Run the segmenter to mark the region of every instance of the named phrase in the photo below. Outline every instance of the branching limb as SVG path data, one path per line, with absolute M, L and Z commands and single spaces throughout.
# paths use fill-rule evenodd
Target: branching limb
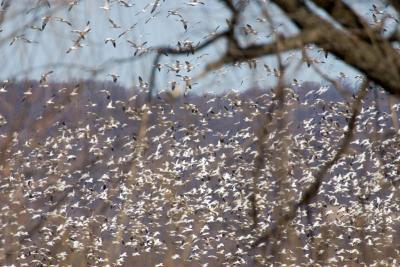
M 371 39 L 371 33 L 375 31 L 364 24 L 364 32 L 360 38 L 359 34 L 355 34 L 349 29 L 338 29 L 328 21 L 313 13 L 306 5 L 303 1 L 287 0 L 272 0 L 286 15 L 290 19 L 297 25 L 300 31 L 304 31 L 314 29 L 320 29 L 322 33 L 315 44 L 336 56 L 346 63 L 365 73 L 368 78 L 382 86 L 388 92 L 393 94 L 400 95 L 400 76 L 397 74 L 400 73 L 400 55 L 396 49 L 388 45 L 384 38 L 375 35 Z M 378 40 L 378 48 L 375 47 Z M 368 36 L 367 41 L 364 36 Z
M 314 63 L 310 64 L 310 65 L 313 70 L 325 80 L 331 83 L 345 99 L 351 96 L 351 94 L 344 88 L 340 82 L 330 77 L 325 73 Z M 310 62 L 312 61 L 309 56 L 305 48 L 303 48 L 302 52 L 302 56 L 306 58 L 304 59 L 308 62 Z
M 267 44 L 261 45 L 252 45 L 242 49 L 240 52 L 235 54 L 229 51 L 219 59 L 211 63 L 206 66 L 205 71 L 208 72 L 219 68 L 225 65 L 230 64 L 236 62 L 244 61 L 264 56 L 275 54 L 277 53 L 277 42 L 272 42 Z M 290 37 L 280 38 L 279 43 L 280 52 L 284 52 L 297 49 L 302 48 L 304 44 L 313 43 L 318 41 L 320 34 L 320 30 L 313 30 L 309 31 L 304 31 L 297 35 Z
M 364 80 L 359 93 L 353 105 L 352 110 L 352 115 L 349 121 L 348 126 L 341 144 L 334 157 L 325 164 L 315 175 L 315 180 L 309 188 L 303 193 L 301 198 L 299 202 L 293 205 L 290 210 L 277 220 L 276 223 L 252 244 L 252 247 L 256 247 L 262 243 L 267 242 L 271 238 L 275 236 L 280 233 L 283 228 L 295 218 L 298 211 L 300 207 L 308 205 L 312 200 L 318 193 L 324 177 L 328 171 L 342 156 L 346 151 L 352 139 L 354 134 L 354 130 L 356 126 L 356 119 L 359 114 L 362 101 L 365 96 L 367 91 L 368 81 Z

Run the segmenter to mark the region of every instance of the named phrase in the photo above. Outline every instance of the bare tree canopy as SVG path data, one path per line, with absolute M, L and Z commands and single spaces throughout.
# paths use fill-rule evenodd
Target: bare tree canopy
M 311 44 L 315 44 L 326 52 L 334 55 L 344 62 L 365 74 L 367 78 L 382 86 L 387 91 L 395 95 L 400 95 L 400 67 L 399 44 L 400 40 L 398 14 L 391 15 L 378 10 L 376 5 L 372 5 L 373 9 L 371 13 L 374 20 L 372 24 L 369 18 L 365 18 L 344 1 L 332 0 L 299 1 L 295 0 L 269 1 L 258 1 L 260 7 L 271 23 L 273 14 L 268 13 L 270 6 L 274 5 L 278 6 L 286 18 L 296 25 L 298 31 L 296 35 L 286 36 L 282 33 L 277 34 L 277 40 L 269 43 L 246 46 L 239 45 L 239 37 L 235 35 L 238 31 L 239 22 L 251 26 L 250 22 L 240 16 L 247 5 L 247 1 L 227 1 L 222 1 L 232 11 L 231 24 L 229 29 L 228 42 L 228 48 L 221 58 L 215 63 L 211 64 L 212 67 L 234 62 L 247 60 L 271 54 L 296 49 L 302 49 Z M 398 1 L 389 1 L 396 12 L 400 12 Z M 395 20 L 395 26 L 389 29 L 385 28 L 387 20 Z M 323 17 L 320 14 L 321 10 L 327 15 Z

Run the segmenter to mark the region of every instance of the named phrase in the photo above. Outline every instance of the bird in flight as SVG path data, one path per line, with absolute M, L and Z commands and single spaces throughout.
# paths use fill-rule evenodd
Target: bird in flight
M 70 1 L 68 4 L 68 12 L 70 12 L 74 6 L 78 4 L 78 0 L 72 0 L 74 1 Z
M 113 38 L 106 38 L 105 40 L 105 44 L 108 44 L 106 43 L 111 42 L 114 48 L 116 47 L 116 40 Z
M 28 44 L 34 43 L 38 44 L 38 42 L 36 41 L 32 41 L 26 38 L 25 35 L 26 34 L 21 34 L 23 35 L 19 35 L 14 37 L 13 38 L 9 45 L 11 46 L 12 45 L 17 41 L 20 40 L 24 41 L 26 43 L 30 43 Z
M 118 0 L 118 3 L 122 6 L 127 7 L 131 7 L 134 5 L 124 0 Z
M 110 10 L 110 1 L 109 0 L 105 0 L 104 3 L 104 5 L 99 7 L 101 8 L 99 9 L 102 9 L 106 11 Z
M 51 70 L 41 75 L 41 78 L 39 82 L 41 85 L 45 84 L 49 81 L 48 80 L 49 75 L 53 73 L 55 71 Z
M 114 28 L 120 28 L 122 27 L 115 22 L 115 21 L 110 18 L 108 20 L 111 24 L 113 29 Z
M 155 2 L 154 2 L 150 13 L 152 13 L 156 10 L 159 5 L 160 0 L 155 0 Z
M 116 83 L 118 79 L 120 76 L 120 75 L 112 73 L 108 74 L 109 77 L 110 75 L 114 83 Z
M 50 21 L 51 17 L 52 16 L 46 16 L 42 17 L 42 23 L 41 30 L 43 31 L 45 28 L 48 22 Z

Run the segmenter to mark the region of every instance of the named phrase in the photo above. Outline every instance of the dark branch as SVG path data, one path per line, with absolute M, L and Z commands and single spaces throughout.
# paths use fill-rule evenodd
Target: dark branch
M 237 14 L 239 12 L 236 8 L 232 1 L 230 0 L 220 0 L 220 2 L 222 2 L 233 14 Z
M 219 59 L 215 62 L 211 63 L 206 67 L 206 71 L 210 71 L 221 67 L 226 64 L 248 60 L 268 55 L 277 54 L 277 42 L 272 43 L 262 45 L 253 45 L 242 49 L 236 53 L 233 51 L 229 51 Z M 301 48 L 306 44 L 317 42 L 319 39 L 319 30 L 314 30 L 310 31 L 304 31 L 297 35 L 291 37 L 283 38 L 279 39 L 279 44 L 281 52 L 293 50 Z
M 329 0 L 312 0 L 316 5 L 323 9 L 334 19 L 338 22 L 344 27 L 348 29 L 363 29 L 367 23 L 358 15 L 345 3 L 341 1 Z
M 212 44 L 218 40 L 224 38 L 222 37 L 227 37 L 229 30 L 227 30 L 216 34 L 204 42 L 195 46 L 183 48 L 163 47 L 154 48 L 153 50 L 157 51 L 158 53 L 166 55 L 170 54 L 177 55 L 181 55 L 199 52 L 199 51 L 204 49 Z
M 400 13 L 400 2 L 397 0 L 389 0 L 390 5 L 399 13 Z
M 300 207 L 308 205 L 312 200 L 318 193 L 324 177 L 328 171 L 342 156 L 346 151 L 353 137 L 356 124 L 356 119 L 359 114 L 362 101 L 365 96 L 367 91 L 368 81 L 364 80 L 359 93 L 353 105 L 352 110 L 352 115 L 349 121 L 347 130 L 344 135 L 342 142 L 337 152 L 334 157 L 323 166 L 315 175 L 315 180 L 312 184 L 303 194 L 299 202 L 292 206 L 289 212 L 286 213 L 276 221 L 276 223 L 259 238 L 252 244 L 252 247 L 255 247 L 262 243 L 266 242 L 272 237 L 278 234 L 281 230 L 285 226 L 296 217 L 297 212 Z

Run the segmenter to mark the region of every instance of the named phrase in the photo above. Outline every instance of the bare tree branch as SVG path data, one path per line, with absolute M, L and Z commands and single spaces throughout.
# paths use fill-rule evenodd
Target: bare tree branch
M 370 42 L 365 41 L 347 29 L 344 31 L 336 28 L 327 21 L 312 13 L 303 2 L 291 0 L 273 0 L 302 31 L 318 28 L 323 32 L 315 44 L 335 55 L 341 59 L 346 63 L 356 68 L 365 73 L 368 78 L 379 84 L 387 91 L 393 94 L 400 95 L 400 62 L 400 54 L 391 46 L 384 45 L 386 41 L 381 37 L 382 44 L 376 50 Z M 367 29 L 368 31 L 373 32 L 371 29 Z
M 313 43 L 343 60 L 346 63 L 365 73 L 368 78 L 379 84 L 387 91 L 393 94 L 400 95 L 400 59 L 399 53 L 392 46 L 388 45 L 388 41 L 376 35 L 374 30 L 363 24 L 364 30 L 361 38 L 350 29 L 339 30 L 332 24 L 315 14 L 302 2 L 291 0 L 273 0 L 299 28 L 301 31 L 297 36 L 284 38 L 281 42 L 283 51 L 291 50 L 301 48 L 303 45 Z M 255 45 L 243 48 L 238 47 L 234 50 L 228 49 L 224 55 L 219 59 L 206 67 L 206 72 L 222 67 L 224 65 L 239 61 L 243 61 L 276 53 L 276 46 L 274 42 L 262 45 Z M 355 19 L 355 14 L 351 15 L 351 9 L 342 5 L 341 7 L 347 15 Z M 360 26 L 364 22 L 358 19 L 357 22 L 352 24 Z M 345 25 L 351 23 L 346 20 L 341 22 Z M 322 5 L 328 9 L 333 8 L 327 5 Z M 365 36 L 369 36 L 366 40 Z
M 312 0 L 315 4 L 326 11 L 329 15 L 343 26 L 350 29 L 362 29 L 366 23 L 359 15 L 352 10 L 350 6 L 344 2 L 340 1 L 332 0 Z
M 400 13 L 400 2 L 396 0 L 390 0 L 388 1 L 393 8 L 399 13 Z
M 232 53 L 232 51 L 229 51 L 219 59 L 207 65 L 205 70 L 208 72 L 219 68 L 227 64 L 231 64 L 231 63 L 249 60 L 260 57 L 277 53 L 277 42 L 260 45 L 254 45 L 244 48 L 237 53 Z M 312 30 L 310 31 L 304 31 L 299 34 L 292 37 L 281 38 L 279 41 L 281 51 L 284 52 L 297 49 L 302 48 L 304 44 L 316 42 L 319 38 L 320 33 L 319 30 Z
M 367 91 L 368 81 L 364 80 L 363 84 L 357 97 L 353 105 L 352 110 L 352 115 L 349 121 L 348 126 L 341 144 L 334 157 L 330 160 L 323 166 L 320 169 L 315 175 L 315 181 L 311 185 L 302 195 L 300 201 L 292 206 L 289 211 L 277 220 L 276 223 L 252 244 L 252 247 L 255 247 L 262 243 L 266 242 L 272 237 L 279 233 L 289 222 L 295 218 L 297 212 L 300 207 L 308 205 L 316 195 L 317 195 L 323 179 L 327 172 L 341 157 L 346 151 L 351 141 L 354 134 L 354 129 L 356 125 L 356 120 L 359 113 L 362 101 L 365 96 Z

